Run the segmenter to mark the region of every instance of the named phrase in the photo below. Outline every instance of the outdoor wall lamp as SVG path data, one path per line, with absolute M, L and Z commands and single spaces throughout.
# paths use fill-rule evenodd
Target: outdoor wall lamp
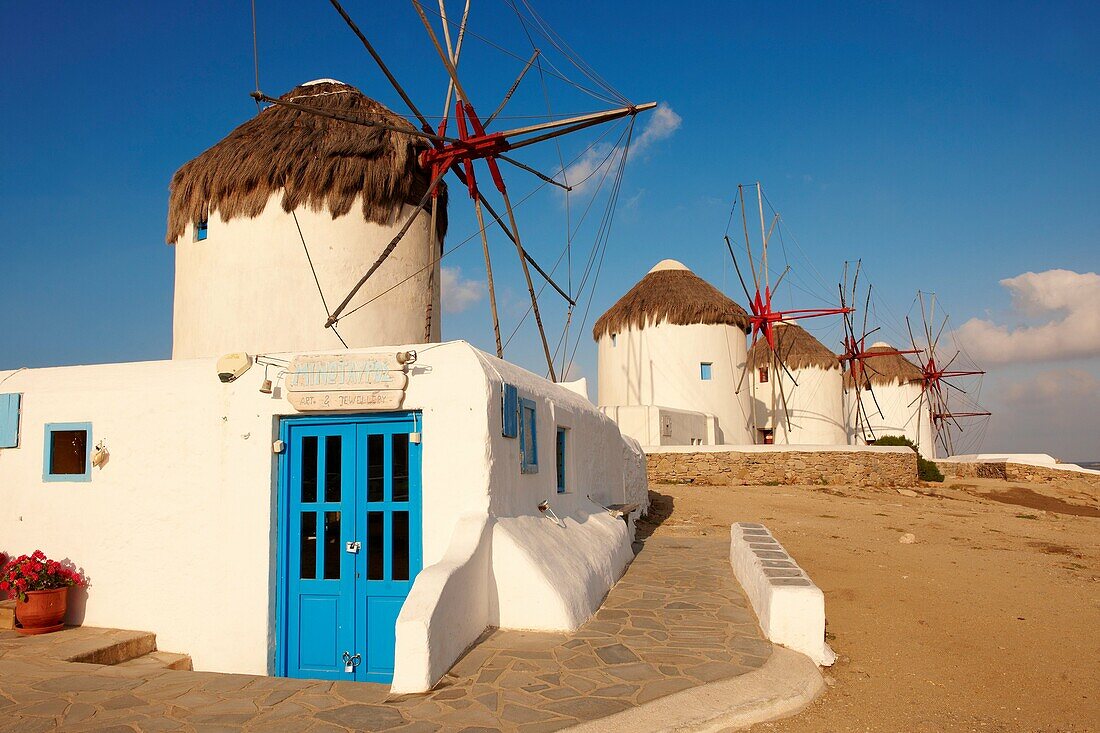
M 552 521 L 558 526 L 562 528 L 566 528 L 565 524 L 553 511 L 550 507 L 549 500 L 545 500 L 537 505 L 538 510 L 545 516 Z

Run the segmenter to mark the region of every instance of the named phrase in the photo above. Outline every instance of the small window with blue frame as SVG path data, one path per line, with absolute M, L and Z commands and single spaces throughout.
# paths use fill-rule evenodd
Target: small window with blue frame
M 90 456 L 92 441 L 92 423 L 47 423 L 45 427 L 43 481 L 52 481 L 83 482 L 91 480 L 91 463 Z
M 712 379 L 712 363 L 708 362 L 700 363 L 700 376 L 701 380 L 708 381 Z
M 567 489 L 567 455 L 568 429 L 558 426 L 556 436 L 556 482 L 557 493 L 562 494 L 566 493 Z
M 195 241 L 202 241 L 207 239 L 208 231 L 208 219 L 205 218 L 195 223 L 194 231 L 195 229 Z
M 519 422 L 521 462 L 521 473 L 538 473 L 537 412 L 535 402 L 528 399 L 520 399 L 520 418 Z

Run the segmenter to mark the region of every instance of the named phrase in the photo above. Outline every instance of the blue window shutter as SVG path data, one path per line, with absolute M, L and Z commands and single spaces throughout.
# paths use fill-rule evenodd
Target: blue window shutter
M 700 378 L 705 381 L 712 379 L 712 363 L 704 362 L 700 364 Z
M 518 417 L 519 407 L 518 392 L 516 386 L 511 384 L 503 384 L 502 389 L 502 436 L 510 438 L 515 438 L 518 434 Z
M 520 415 L 521 423 L 520 427 L 521 473 L 538 473 L 537 413 L 535 401 L 525 399 L 520 399 Z
M 0 394 L 0 448 L 13 448 L 18 447 L 21 394 L 15 393 Z

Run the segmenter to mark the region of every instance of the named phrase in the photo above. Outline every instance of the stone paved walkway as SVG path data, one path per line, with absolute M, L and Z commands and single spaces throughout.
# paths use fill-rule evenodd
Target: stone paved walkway
M 30 640 L 0 631 L 0 731 L 187 731 L 324 732 L 359 731 L 550 731 L 597 719 L 700 684 L 731 678 L 762 667 L 772 652 L 730 570 L 726 540 L 650 538 L 595 618 L 571 635 L 491 630 L 465 655 L 430 694 L 390 696 L 386 686 L 196 672 L 160 671 L 49 660 L 44 653 L 28 654 Z M 65 632 L 59 632 L 49 644 L 65 644 Z

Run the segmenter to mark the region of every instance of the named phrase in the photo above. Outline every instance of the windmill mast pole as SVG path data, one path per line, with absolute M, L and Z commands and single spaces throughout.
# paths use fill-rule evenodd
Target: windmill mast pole
M 764 218 L 762 202 L 762 190 L 760 182 L 757 182 L 758 205 L 762 240 L 762 260 L 766 289 L 770 288 L 770 276 L 768 268 L 767 237 Z
M 497 184 L 503 199 L 510 226 L 531 301 L 532 310 L 541 341 L 550 379 L 556 383 L 557 378 L 553 361 L 538 305 L 537 298 L 516 223 L 510 198 L 502 183 L 498 179 Z M 411 1 L 427 32 L 454 85 L 458 98 L 469 112 L 472 107 L 451 60 L 444 51 L 425 13 L 418 0 Z M 495 178 L 497 178 L 496 169 L 492 168 Z
M 770 302 L 770 274 L 768 268 L 767 237 L 764 220 L 761 184 L 758 180 L 756 184 L 762 243 L 762 264 L 765 287 L 764 299 Z M 777 428 L 776 385 L 772 383 L 770 391 L 771 399 L 772 427 L 773 431 Z M 775 367 L 776 355 L 771 351 L 770 359 L 771 363 L 770 368 L 775 378 L 783 378 Z M 784 411 L 786 411 L 786 402 L 782 390 L 782 385 L 779 385 L 781 398 L 784 403 Z M 785 426 L 784 431 L 785 440 L 788 438 L 788 430 Z

